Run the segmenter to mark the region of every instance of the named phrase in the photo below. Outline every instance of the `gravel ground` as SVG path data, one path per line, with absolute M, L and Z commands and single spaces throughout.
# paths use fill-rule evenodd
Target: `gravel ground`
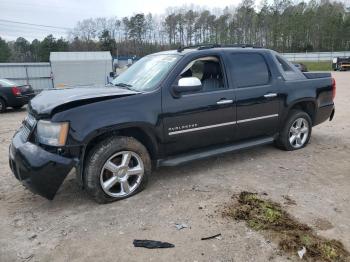
M 19 126 L 25 115 L 25 111 L 10 111 L 0 115 L 0 217 L 0 261 L 166 261 L 287 261 L 288 257 L 280 254 L 276 246 L 258 233 L 247 228 L 244 223 L 237 223 L 222 217 L 221 213 L 225 205 L 230 202 L 231 196 L 243 190 L 267 193 L 270 198 L 283 204 L 290 213 L 302 222 L 311 225 L 320 235 L 340 240 L 350 251 L 350 160 L 350 116 L 349 112 L 350 96 L 350 73 L 338 72 L 333 74 L 337 82 L 336 112 L 335 119 L 331 122 L 326 122 L 314 128 L 311 142 L 305 149 L 292 152 L 281 151 L 271 146 L 265 146 L 172 168 L 162 168 L 154 172 L 147 189 L 134 197 L 107 205 L 99 205 L 94 202 L 78 187 L 72 173 L 64 182 L 54 201 L 49 201 L 33 194 L 27 190 L 12 176 L 8 164 L 8 147 L 13 133 Z M 133 239 L 154 239 L 173 243 L 176 247 L 171 249 L 151 250 L 133 247 L 132 243 Z M 199 239 L 221 232 L 223 238 L 204 241 Z M 185 223 L 190 227 L 180 230 L 176 230 L 175 223 Z M 287 194 L 296 204 L 283 198 Z M 299 261 L 295 256 L 292 260 Z

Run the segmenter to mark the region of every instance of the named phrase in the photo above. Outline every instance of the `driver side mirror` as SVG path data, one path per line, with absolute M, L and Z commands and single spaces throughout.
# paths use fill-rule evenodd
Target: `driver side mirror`
M 202 84 L 200 80 L 196 77 L 183 77 L 185 78 L 180 78 L 178 82 L 178 85 L 174 86 L 174 90 L 176 93 L 191 92 L 200 91 L 202 88 Z

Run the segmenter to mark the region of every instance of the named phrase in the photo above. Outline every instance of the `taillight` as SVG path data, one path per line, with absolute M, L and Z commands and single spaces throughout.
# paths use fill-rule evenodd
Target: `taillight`
M 20 96 L 21 94 L 21 90 L 17 87 L 12 87 L 12 93 L 16 96 Z
M 332 100 L 334 100 L 336 95 L 336 82 L 334 78 L 332 78 Z

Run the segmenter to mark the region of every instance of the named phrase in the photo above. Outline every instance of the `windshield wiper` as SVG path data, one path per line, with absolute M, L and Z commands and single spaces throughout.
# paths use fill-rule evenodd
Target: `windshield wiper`
M 131 89 L 132 85 L 124 83 L 120 83 L 122 82 L 118 83 L 114 84 L 114 86 L 116 86 L 124 88 L 129 90 L 133 90 L 134 89 Z
M 136 92 L 141 93 L 142 93 L 142 91 L 132 88 L 133 87 L 132 85 L 120 82 L 112 85 L 117 86 L 123 89 L 125 89 Z

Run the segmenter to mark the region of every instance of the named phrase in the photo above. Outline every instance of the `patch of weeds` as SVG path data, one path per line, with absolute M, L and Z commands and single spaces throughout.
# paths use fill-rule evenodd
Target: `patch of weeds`
M 301 240 L 300 238 L 301 243 L 305 246 L 311 246 L 312 244 L 312 240 L 310 236 L 306 234 L 307 235 L 301 235 Z
M 259 231 L 268 235 L 273 235 L 273 241 L 276 241 L 280 249 L 287 253 L 296 255 L 297 251 L 305 247 L 307 251 L 303 258 L 309 261 L 350 261 L 350 254 L 344 247 L 341 242 L 335 240 L 331 240 L 318 236 L 308 225 L 300 223 L 290 216 L 279 204 L 269 200 L 264 199 L 256 193 L 252 193 L 244 191 L 237 197 L 236 203 L 228 208 L 224 214 L 229 216 L 239 221 L 246 221 L 247 226 L 254 230 Z

